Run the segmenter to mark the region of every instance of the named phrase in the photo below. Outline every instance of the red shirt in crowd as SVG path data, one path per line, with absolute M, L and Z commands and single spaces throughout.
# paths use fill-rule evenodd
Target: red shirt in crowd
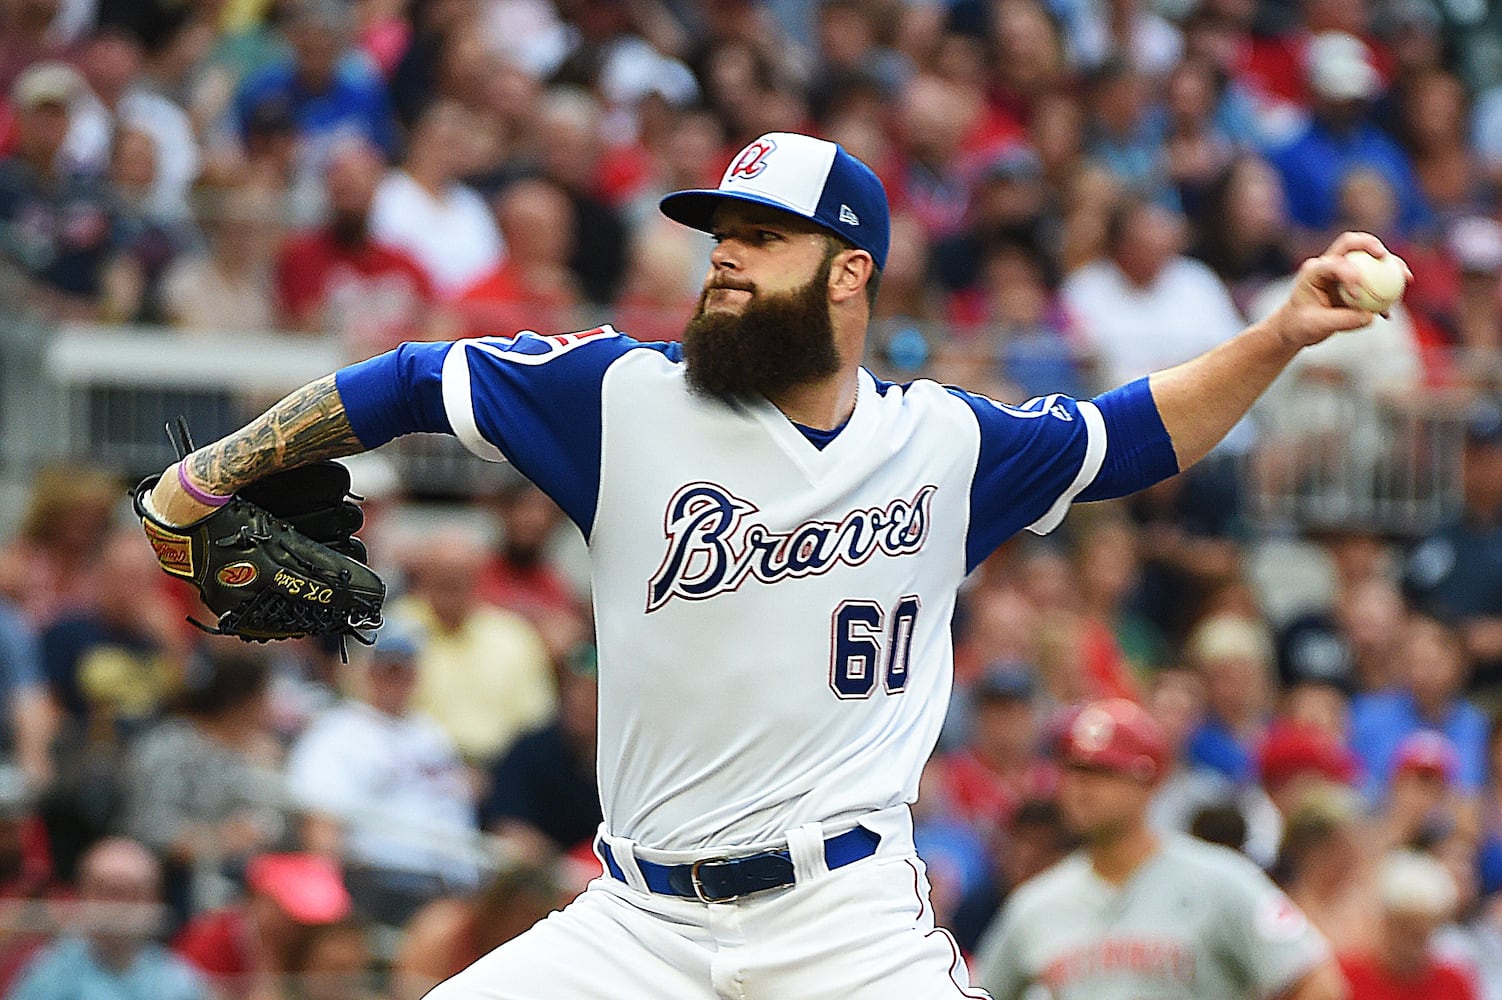
M 228 979 L 236 979 L 247 976 L 252 971 L 251 933 L 245 912 L 237 908 L 228 908 L 202 914 L 192 919 L 181 931 L 173 943 L 173 949 L 198 969 L 212 977 Z
M 1417 977 L 1399 981 L 1373 956 L 1342 956 L 1340 964 L 1350 987 L 1350 1000 L 1479 1000 L 1479 994 L 1472 980 L 1458 968 L 1447 963 L 1434 961 Z
M 411 257 L 403 251 L 367 240 L 352 246 L 336 241 L 325 228 L 290 238 L 277 257 L 276 284 L 283 321 L 297 328 L 324 327 L 344 337 L 350 351 L 363 357 L 382 352 L 419 335 L 427 308 L 435 298 L 429 278 Z
M 464 292 L 456 304 L 470 336 L 510 336 L 521 330 L 532 330 L 547 333 L 574 329 L 573 316 L 578 296 L 563 282 L 547 284 L 532 281 L 509 259 Z

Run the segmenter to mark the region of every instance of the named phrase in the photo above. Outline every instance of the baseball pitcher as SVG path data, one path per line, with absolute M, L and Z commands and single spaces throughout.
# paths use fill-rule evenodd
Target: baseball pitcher
M 1357 279 L 1342 251 L 1386 252 L 1374 237 L 1351 233 L 1306 266 L 1283 309 L 1206 356 L 1084 402 L 1052 395 L 1016 407 L 929 381 L 889 385 L 861 367 L 872 303 L 890 241 L 888 200 L 874 172 L 833 142 L 773 132 L 737 154 L 717 188 L 667 195 L 662 212 L 715 238 L 701 299 L 680 343 L 641 343 L 608 326 L 582 332 L 408 344 L 309 384 L 230 437 L 194 451 L 140 491 L 142 519 L 182 576 L 198 550 L 161 537 L 226 538 L 193 530 L 244 487 L 283 468 L 353 454 L 417 430 L 451 433 L 484 460 L 508 461 L 556 500 L 589 541 L 600 661 L 598 775 L 605 818 L 596 847 L 607 872 L 572 904 L 438 988 L 433 1000 L 978 997 L 950 935 L 934 926 L 924 866 L 914 853 L 908 808 L 940 729 L 951 686 L 950 617 L 964 576 L 1014 532 L 1053 530 L 1074 501 L 1124 496 L 1197 461 L 1224 435 L 1301 347 L 1370 321 L 1370 313 L 1336 304 L 1339 284 Z M 251 581 L 231 573 L 239 594 L 280 578 L 308 594 L 290 569 Z M 314 581 L 316 593 L 336 607 L 341 589 Z M 376 618 L 366 600 L 349 612 L 367 624 Z M 232 532 L 228 548 L 254 544 L 254 534 Z M 207 548 L 209 565 L 235 556 Z M 234 605 L 244 621 L 260 606 Z

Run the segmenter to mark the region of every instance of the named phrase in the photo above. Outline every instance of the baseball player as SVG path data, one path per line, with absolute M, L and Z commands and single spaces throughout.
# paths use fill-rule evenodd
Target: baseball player
M 1086 846 L 1015 890 L 982 942 L 977 965 L 980 980 L 996 1000 L 1033 996 L 1032 988 L 1056 1000 L 1108 1000 L 1281 997 L 1290 1000 L 1331 1000 L 1345 996 L 1345 985 L 1327 943 L 1288 898 L 1251 861 L 1235 851 L 1182 835 L 1153 833 L 1147 819 L 1148 804 L 1170 761 L 1165 737 L 1152 717 L 1133 702 L 1117 699 L 1092 703 L 1079 712 L 1061 738 L 1062 772 L 1057 794 L 1066 820 Z
M 667 195 L 662 212 L 715 237 L 703 293 L 681 343 L 640 343 L 608 326 L 576 333 L 410 344 L 308 384 L 244 428 L 170 466 L 151 494 L 152 515 L 185 526 L 249 482 L 286 466 L 360 452 L 412 431 L 451 432 L 481 458 L 509 461 L 557 502 L 589 541 L 599 655 L 599 781 L 604 818 L 597 847 L 607 872 L 571 905 L 438 988 L 434 999 L 976 997 L 951 936 L 934 926 L 923 865 L 914 853 L 908 807 L 943 720 L 951 686 L 950 618 L 963 577 L 1014 532 L 1053 530 L 1072 502 L 1127 495 L 1202 458 L 1302 346 L 1369 321 L 1369 314 L 1333 305 L 1338 282 L 1357 283 L 1342 250 L 1386 251 L 1372 236 L 1349 234 L 1304 268 L 1286 306 L 1207 356 L 1084 402 L 1052 395 L 1016 407 L 928 381 L 889 385 L 862 368 L 868 322 L 889 239 L 888 200 L 873 171 L 835 144 L 796 133 L 768 133 L 734 157 L 718 188 Z

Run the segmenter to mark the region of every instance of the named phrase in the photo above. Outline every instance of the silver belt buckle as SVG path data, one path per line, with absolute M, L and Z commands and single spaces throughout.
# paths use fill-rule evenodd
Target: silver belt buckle
M 716 903 L 729 902 L 739 898 L 739 894 L 719 898 L 706 896 L 700 877 L 699 869 L 704 864 L 730 862 L 731 858 L 724 856 L 695 860 L 690 866 L 690 881 L 696 897 L 702 903 Z

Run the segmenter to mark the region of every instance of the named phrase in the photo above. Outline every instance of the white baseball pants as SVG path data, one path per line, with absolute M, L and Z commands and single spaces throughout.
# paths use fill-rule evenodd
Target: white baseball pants
M 986 1000 L 988 993 L 969 985 L 968 973 L 952 936 L 934 926 L 925 867 L 914 853 L 906 808 L 872 814 L 862 824 L 883 835 L 876 854 L 830 872 L 824 864 L 823 834 L 816 823 L 789 833 L 788 844 L 798 877 L 797 884 L 728 903 L 706 903 L 650 893 L 607 875 L 595 881 L 572 903 L 430 992 L 426 1000 L 964 1000 Z M 640 885 L 630 843 L 612 839 L 610 848 L 633 884 Z M 649 860 L 664 864 L 685 863 L 692 858 L 636 849 Z

